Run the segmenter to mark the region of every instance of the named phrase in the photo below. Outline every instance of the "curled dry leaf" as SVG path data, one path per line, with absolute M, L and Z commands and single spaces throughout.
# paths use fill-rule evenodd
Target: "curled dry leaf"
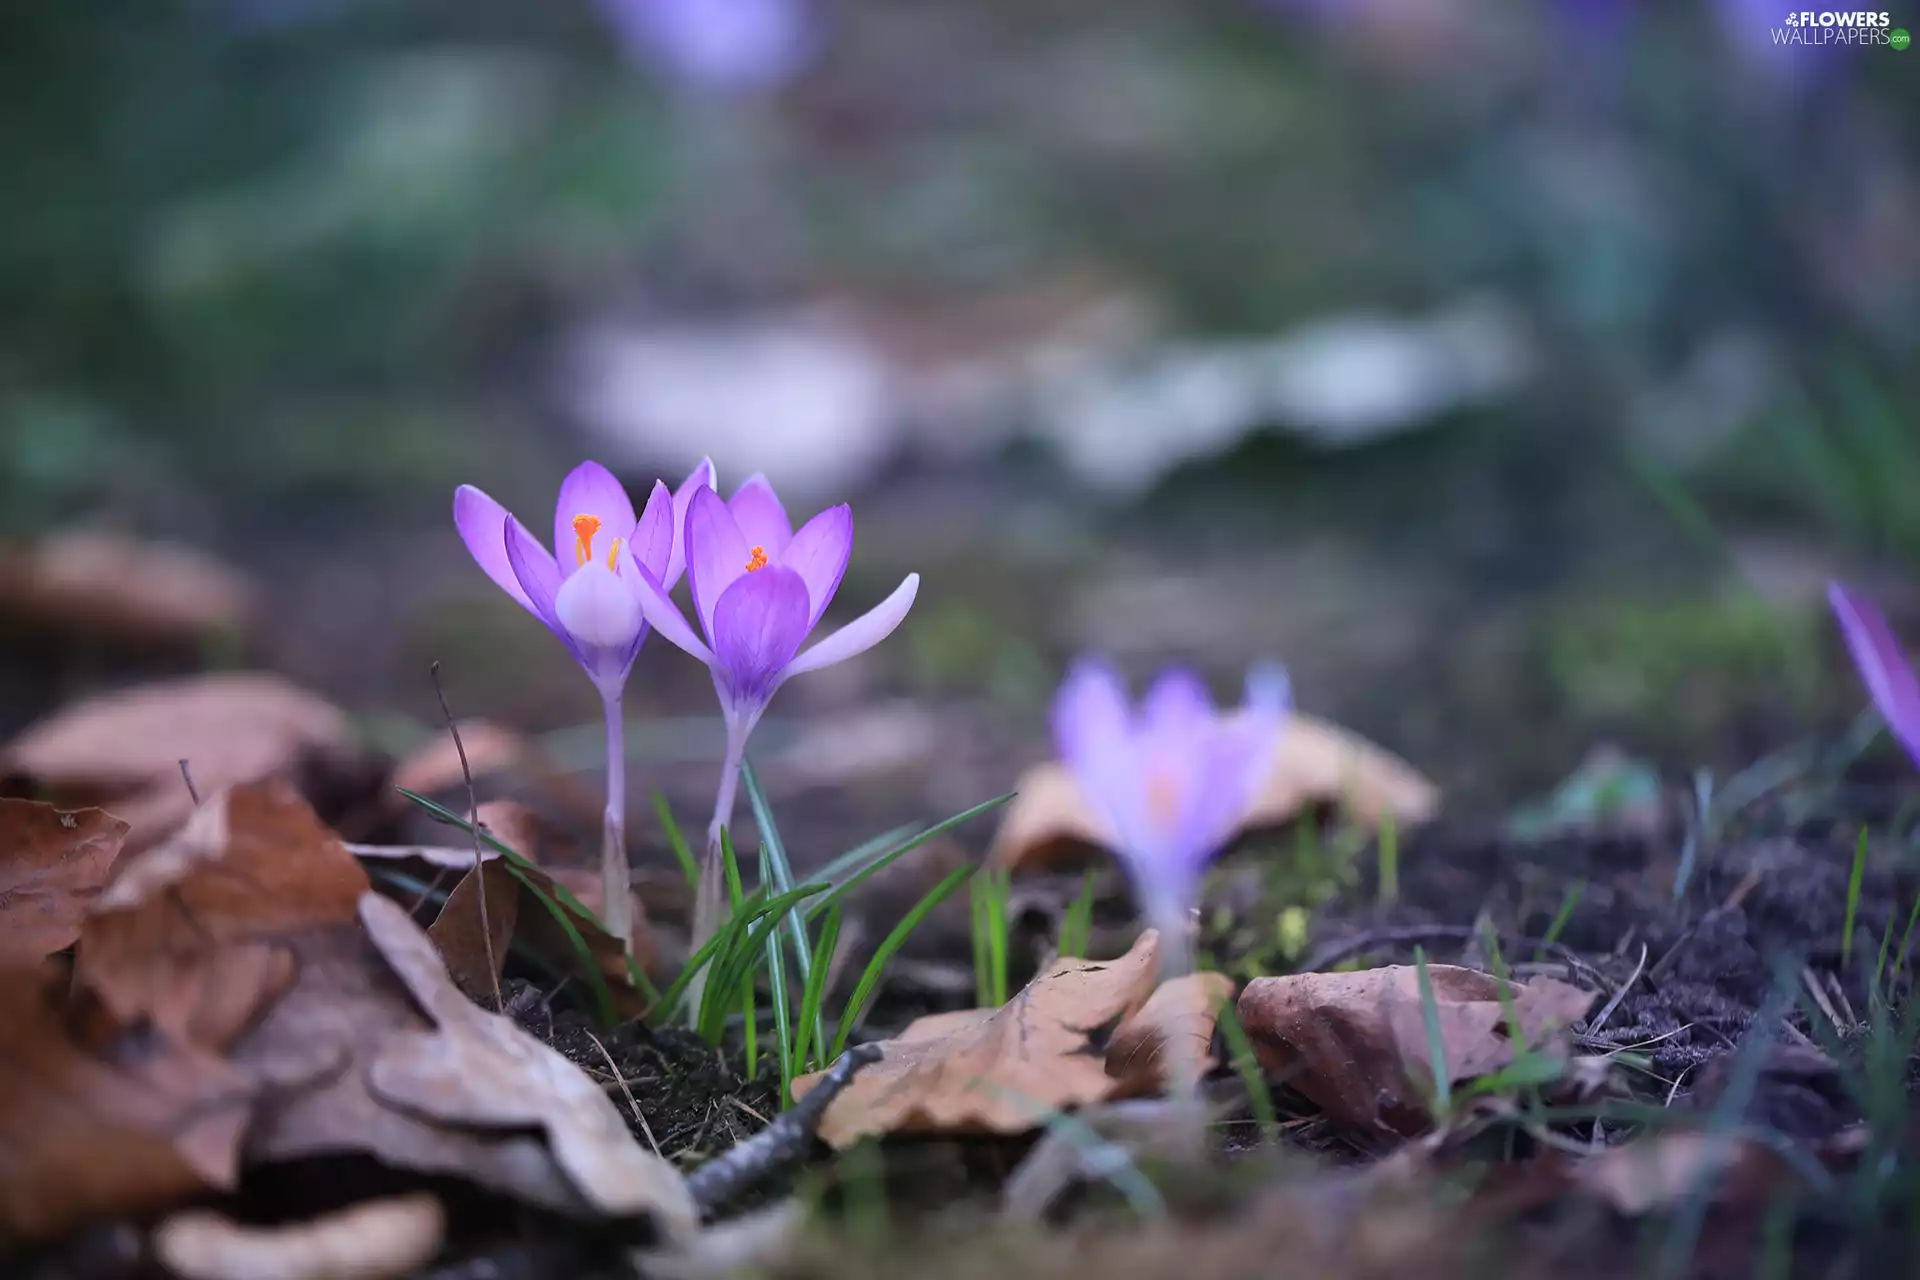
M 126 823 L 95 807 L 68 813 L 43 803 L 0 797 L 0 966 L 30 965 L 70 945 L 78 935 L 80 919 L 108 879 L 128 830 Z
M 437 1029 L 401 1032 L 387 1042 L 366 1069 L 372 1095 L 392 1105 L 447 1123 L 494 1129 L 543 1129 L 558 1164 L 597 1210 L 611 1216 L 650 1215 L 671 1233 L 692 1229 L 699 1216 L 679 1170 L 660 1157 L 639 1148 L 607 1093 L 578 1067 L 503 1016 L 482 1011 L 457 990 L 429 938 L 396 903 L 369 892 L 359 903 L 362 926 Z
M 1107 1048 L 1106 1067 L 1108 1074 L 1123 1081 L 1127 1092 L 1146 1092 L 1170 1082 L 1202 1075 L 1212 1058 L 1212 1043 L 1220 1007 L 1234 995 L 1234 980 L 1222 973 L 1203 972 L 1183 975 L 1162 983 L 1141 1007 L 1116 1028 Z M 1188 1056 L 1183 1076 L 1176 1054 Z
M 255 614 L 257 594 L 254 584 L 238 571 L 197 550 L 94 532 L 74 532 L 47 537 L 27 546 L 0 553 L 0 610 L 33 624 L 126 644 L 172 647 L 194 646 L 212 633 L 243 633 Z
M 211 795 L 171 841 L 127 858 L 82 924 L 75 973 L 76 989 L 92 993 L 115 1018 L 130 1024 L 145 1019 L 176 1040 L 222 1050 L 294 979 L 295 957 L 286 936 L 315 926 L 354 921 L 358 899 L 369 887 L 366 875 L 341 842 L 284 782 L 262 782 Z
M 1268 777 L 1237 824 L 1237 832 L 1281 824 L 1323 804 L 1336 804 L 1357 823 L 1376 827 L 1389 812 L 1402 829 L 1429 820 L 1438 811 L 1439 795 L 1435 787 L 1406 762 L 1344 729 L 1310 716 L 1295 714 L 1287 718 Z M 1064 765 L 1050 761 L 1027 770 L 1017 782 L 1015 799 L 1006 806 L 987 859 L 990 866 L 1009 868 L 1041 862 L 1077 842 L 1111 846 L 1113 838 L 1104 819 L 1092 808 Z
M 274 675 L 241 672 L 200 675 L 104 694 L 78 703 L 26 729 L 0 753 L 0 772 L 24 777 L 59 803 L 101 804 L 132 825 L 126 846 L 133 852 L 158 842 L 184 823 L 194 807 L 179 770 L 179 760 L 188 759 L 201 796 L 235 785 L 291 772 L 307 760 L 349 753 L 350 741 L 346 717 L 332 705 Z
M 1148 929 L 1125 956 L 1104 963 L 1071 958 L 1054 962 L 1000 1009 L 975 1009 L 917 1019 L 898 1038 L 883 1043 L 884 1059 L 862 1070 L 827 1109 L 818 1132 L 833 1147 L 844 1147 L 869 1134 L 897 1132 L 1024 1132 L 1041 1124 L 1050 1111 L 1107 1100 L 1122 1089 L 1124 1082 L 1109 1074 L 1092 1041 L 1097 1031 L 1142 1008 L 1155 988 L 1159 935 Z M 805 1097 L 826 1073 L 816 1072 L 793 1081 L 794 1098 Z
M 171 1215 L 155 1229 L 152 1239 L 155 1256 L 181 1280 L 386 1280 L 411 1274 L 438 1254 L 446 1232 L 446 1212 L 436 1196 L 422 1192 L 366 1202 L 301 1223 L 270 1227 L 243 1226 L 208 1210 L 186 1210 Z
M 1266 1071 L 1316 1103 L 1335 1121 L 1364 1130 L 1386 1129 L 1409 1135 L 1423 1131 L 1431 1121 L 1425 1104 L 1435 1076 L 1416 966 L 1392 966 L 1356 972 L 1299 974 L 1253 980 L 1240 997 L 1237 1012 Z M 1450 1082 L 1474 1079 L 1510 1065 L 1515 1059 L 1514 1029 L 1508 1026 L 1499 979 L 1478 970 L 1431 964 L 1428 969 Z M 1594 994 L 1545 977 L 1509 988 L 1521 1036 L 1530 1051 L 1565 1058 L 1568 1029 L 1593 1004 Z
M 95 1026 L 85 1039 L 63 1009 L 64 983 L 48 969 L 0 969 L 0 1230 L 19 1238 L 55 1235 L 92 1216 L 145 1211 L 209 1188 L 230 1190 L 236 1181 L 239 1148 L 255 1089 L 250 1077 L 220 1059 L 147 1028 L 135 1030 Z
M 634 981 L 623 943 L 606 930 L 598 915 L 603 891 L 599 871 L 585 868 L 507 867 L 501 857 L 486 857 L 484 861 L 488 932 L 482 933 L 478 879 L 471 868 L 454 887 L 429 931 L 458 984 L 471 994 L 490 993 L 511 941 L 518 936 L 547 960 L 566 971 L 581 966 L 582 959 L 570 933 L 554 918 L 553 907 L 563 911 L 591 955 L 593 964 L 604 977 L 618 1013 L 637 1016 L 649 1003 Z M 500 801 L 480 806 L 481 824 L 524 857 L 540 860 L 549 842 L 535 814 L 512 802 Z M 656 962 L 658 947 L 637 894 L 630 893 L 635 961 L 644 972 Z M 494 973 L 488 974 L 489 934 Z

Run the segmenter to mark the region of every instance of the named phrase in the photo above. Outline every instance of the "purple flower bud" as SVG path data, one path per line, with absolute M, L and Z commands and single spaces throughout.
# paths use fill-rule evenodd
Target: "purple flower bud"
M 1920 681 L 1882 614 L 1869 600 L 1838 582 L 1828 582 L 1828 596 L 1857 669 L 1887 727 L 1915 761 L 1920 765 Z
M 816 52 L 817 38 L 808 0 L 600 0 L 600 5 L 630 57 L 655 66 L 690 88 L 727 94 L 756 92 L 780 87 L 801 73 Z

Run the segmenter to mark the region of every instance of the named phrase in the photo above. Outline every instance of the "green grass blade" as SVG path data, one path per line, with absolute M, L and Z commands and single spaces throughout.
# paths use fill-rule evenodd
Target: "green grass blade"
M 1560 937 L 1582 897 L 1587 883 L 1582 879 L 1571 884 L 1566 891 L 1559 908 L 1541 940 L 1543 945 L 1535 949 L 1534 960 L 1539 963 L 1545 959 L 1547 948 L 1558 942 Z
M 1418 983 L 1434 1087 L 1434 1107 L 1436 1123 L 1444 1127 L 1450 1117 L 1452 1106 L 1451 1074 L 1447 1062 L 1446 1049 L 1439 1019 L 1438 1008 L 1423 947 L 1415 946 L 1415 953 Z
M 1062 922 L 1058 950 L 1061 957 L 1084 957 L 1090 945 L 1092 912 L 1094 903 L 1095 879 L 1093 871 L 1090 867 L 1084 875 L 1081 893 L 1070 906 Z
M 1868 830 L 1863 826 L 1859 833 L 1848 885 L 1841 944 L 1843 969 L 1850 961 L 1854 928 L 1862 886 L 1868 849 Z
M 1233 1065 L 1248 1093 L 1249 1101 L 1259 1127 L 1263 1143 L 1270 1146 L 1278 1145 L 1280 1135 L 1280 1127 L 1277 1113 L 1252 1041 L 1238 1017 L 1234 1000 L 1230 995 L 1219 1011 L 1217 1022 L 1224 1035 L 1233 1058 Z
M 834 886 L 806 909 L 809 920 L 818 915 L 829 906 L 837 902 L 901 856 L 969 820 L 1012 799 L 1014 793 L 1007 793 L 968 809 L 929 828 L 888 850 L 846 880 Z
M 763 876 L 771 875 L 773 888 L 782 893 L 793 887 L 791 865 L 772 813 L 770 805 L 750 761 L 742 758 L 741 777 L 760 833 Z M 786 931 L 792 946 L 798 974 L 803 985 L 809 979 L 812 948 L 803 914 L 797 909 L 787 913 L 785 919 Z M 786 987 L 779 981 L 781 962 L 776 954 L 769 952 L 769 965 L 781 1007 L 775 1018 L 784 1021 L 788 1016 Z M 824 1042 L 824 1029 L 817 1026 L 814 1030 L 816 1041 Z
M 770 900 L 762 900 L 758 894 L 751 896 L 743 908 L 721 924 L 713 937 L 690 956 L 678 977 L 663 995 L 661 1004 L 655 1011 L 665 1010 L 669 1013 L 678 1006 L 694 976 L 717 956 L 731 949 L 738 941 L 740 931 L 769 912 L 784 911 L 794 903 L 825 891 L 827 885 L 810 883 Z
M 909 822 L 867 840 L 835 858 L 813 873 L 811 878 L 833 884 L 863 868 L 866 864 L 890 849 L 900 841 L 911 837 L 918 828 Z
M 681 829 L 674 817 L 664 793 L 657 789 L 652 792 L 652 804 L 662 830 L 689 886 L 698 889 L 699 867 Z
M 844 1009 L 836 1031 L 833 1050 L 828 1058 L 836 1059 L 844 1050 L 851 1032 L 882 977 L 885 968 L 913 931 L 939 903 L 973 873 L 970 867 L 956 869 L 925 895 L 903 918 L 882 943 L 869 963 Z
M 790 1018 L 789 998 L 782 945 L 777 935 L 768 938 L 766 953 L 777 1050 L 783 1089 L 791 1080 L 795 1065 L 793 1054 L 793 1036 Z M 772 872 L 766 842 L 763 838 L 760 854 L 760 876 L 762 889 L 767 889 Z M 785 917 L 790 922 L 794 917 L 790 911 Z
M 1008 996 L 1009 941 L 1007 907 L 1010 894 L 1010 873 L 988 872 L 987 903 L 987 936 L 991 990 L 989 1004 L 996 1006 L 1006 1003 Z
M 794 1070 L 796 1074 L 812 1069 L 808 1055 L 816 1054 L 826 1046 L 825 1037 L 815 1038 L 812 1029 L 821 1024 L 827 977 L 838 940 L 842 915 L 840 908 L 836 906 L 823 916 L 812 962 L 812 972 L 804 988 L 795 1055 Z M 782 1107 L 791 1104 L 790 1088 L 787 1097 L 783 1098 Z
M 990 1005 L 992 989 L 989 946 L 987 941 L 988 927 L 987 885 L 986 874 L 983 869 L 969 881 L 970 932 L 975 980 L 976 1006 Z
M 1399 864 L 1396 823 L 1391 810 L 1382 813 L 1377 841 L 1378 855 L 1378 893 L 1380 903 L 1397 903 L 1399 896 Z

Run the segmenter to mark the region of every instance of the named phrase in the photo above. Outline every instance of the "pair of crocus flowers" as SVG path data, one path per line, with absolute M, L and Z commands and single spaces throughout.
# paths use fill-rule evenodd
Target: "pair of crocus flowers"
M 835 596 L 852 552 L 853 524 L 849 506 L 829 507 L 795 531 L 771 484 L 756 474 L 723 502 L 710 461 L 703 461 L 672 494 L 657 481 L 638 517 L 621 482 L 599 464 L 589 460 L 565 477 L 556 503 L 552 553 L 499 503 L 470 485 L 455 491 L 454 522 L 472 554 L 490 578 L 550 629 L 586 671 L 604 700 L 608 750 L 608 779 L 602 866 L 605 924 L 617 936 L 630 939 L 629 873 L 624 836 L 624 751 L 620 696 L 649 627 L 709 667 L 726 726 L 726 757 L 701 875 L 694 925 L 696 947 L 714 932 L 724 900 L 718 838 L 731 817 L 746 741 L 776 691 L 788 678 L 853 657 L 883 640 L 905 617 L 917 592 L 918 574 L 910 574 L 894 592 L 869 612 L 800 652 Z M 701 633 L 697 635 L 668 595 L 685 569 Z

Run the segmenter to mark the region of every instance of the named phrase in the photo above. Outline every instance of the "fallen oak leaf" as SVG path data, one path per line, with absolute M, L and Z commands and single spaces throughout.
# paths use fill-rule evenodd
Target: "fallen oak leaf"
M 201 644 L 210 634 L 244 634 L 256 613 L 258 593 L 247 576 L 201 551 L 93 531 L 80 531 L 52 535 L 0 553 L 0 611 L 41 626 L 139 645 L 186 647 Z
M 1295 713 L 1286 718 L 1267 777 L 1235 824 L 1234 833 L 1285 823 L 1323 804 L 1337 804 L 1354 822 L 1377 828 L 1389 813 L 1402 829 L 1430 820 L 1439 808 L 1439 791 L 1406 762 L 1342 728 L 1314 717 Z M 1004 869 L 1042 863 L 1078 842 L 1112 848 L 1116 839 L 1107 822 L 1090 804 L 1064 764 L 1050 760 L 1027 770 L 1016 784 L 1016 798 L 1007 805 L 986 859 L 987 866 Z
M 243 1226 L 207 1209 L 185 1210 L 172 1214 L 152 1232 L 154 1256 L 182 1280 L 385 1280 L 410 1275 L 438 1254 L 446 1234 L 446 1211 L 437 1197 L 428 1191 L 361 1203 L 303 1222 L 269 1227 Z
M 1123 1087 L 1093 1047 L 1094 1034 L 1145 1005 L 1156 984 L 1160 935 L 1148 929 L 1125 955 L 1109 962 L 1059 959 L 1000 1008 L 967 1010 L 915 1020 L 895 1039 L 879 1043 L 885 1057 L 859 1074 L 825 1111 L 819 1136 L 839 1149 L 871 1134 L 898 1132 L 1024 1132 L 1040 1125 L 1050 1111 L 1107 1100 Z M 802 1100 L 825 1076 L 824 1071 L 795 1078 L 792 1096 Z
M 202 795 L 293 771 L 307 761 L 348 757 L 352 749 L 346 717 L 338 708 L 277 676 L 256 672 L 223 672 L 186 677 L 99 695 L 67 708 L 27 728 L 0 752 L 0 772 L 23 779 L 58 804 L 102 804 L 131 825 L 126 847 L 130 853 L 152 846 L 179 828 L 193 812 L 194 803 L 180 777 L 179 760 L 188 759 Z
M 108 879 L 128 831 L 128 824 L 96 807 L 71 812 L 33 801 L 0 797 L 0 966 L 31 965 L 75 942 L 82 916 Z
M 499 1130 L 447 1124 L 386 1103 L 369 1092 L 366 1067 L 396 1035 L 429 1027 L 425 1018 L 357 921 L 302 930 L 285 939 L 297 962 L 295 982 L 230 1049 L 231 1060 L 255 1078 L 273 1084 L 246 1133 L 244 1156 L 250 1166 L 362 1151 L 393 1167 L 461 1178 L 536 1206 L 578 1217 L 594 1217 L 597 1211 L 560 1168 L 540 1137 L 529 1129 Z
M 294 978 L 294 956 L 281 939 L 291 931 L 354 920 L 357 900 L 369 887 L 365 873 L 337 838 L 285 782 L 264 782 L 230 789 L 209 797 L 172 841 L 127 858 L 82 923 L 74 977 L 76 990 L 90 992 L 117 1019 L 130 1024 L 144 1018 L 176 1040 L 224 1050 Z
M 209 1189 L 230 1190 L 237 1180 L 238 1155 L 256 1087 L 246 1074 L 211 1055 L 152 1030 L 111 1027 L 84 1043 L 64 1008 L 64 981 L 50 968 L 0 970 L 0 1228 L 19 1238 L 42 1238 L 60 1233 L 92 1216 L 146 1211 Z
M 1125 1082 L 1123 1093 L 1146 1093 L 1182 1079 L 1198 1078 L 1211 1058 L 1213 1037 L 1220 1009 L 1234 995 L 1235 983 L 1230 976 L 1215 971 L 1185 974 L 1162 983 L 1140 1008 L 1122 1022 L 1109 1041 L 1106 1059 L 1107 1073 Z M 1174 1058 L 1182 1053 L 1189 1058 L 1185 1076 Z
M 488 923 L 482 932 L 479 885 L 471 868 L 453 888 L 429 931 L 457 982 L 471 994 L 490 993 L 515 936 L 562 971 L 576 971 L 589 963 L 603 981 L 616 1014 L 636 1017 L 652 1003 L 634 981 L 625 945 L 605 928 L 599 910 L 603 890 L 599 871 L 591 868 L 548 868 L 537 864 L 549 839 L 544 825 L 529 810 L 508 800 L 479 806 L 482 827 L 522 857 L 510 867 L 504 855 L 483 857 Z M 644 972 L 657 960 L 658 946 L 638 896 L 630 892 L 634 963 Z M 555 914 L 564 916 L 572 930 L 561 924 Z M 488 972 L 489 954 L 495 969 Z
M 670 1236 L 692 1230 L 699 1214 L 677 1167 L 637 1145 L 607 1093 L 582 1070 L 508 1018 L 480 1010 L 455 987 L 431 941 L 398 903 L 368 892 L 359 906 L 362 927 L 437 1029 L 401 1032 L 386 1043 L 367 1068 L 368 1088 L 382 1101 L 443 1122 L 490 1128 L 544 1130 L 556 1161 L 583 1195 L 603 1214 L 624 1217 L 648 1215 Z
M 1431 1119 L 1427 1107 L 1435 1076 L 1416 966 L 1391 966 L 1355 972 L 1309 973 L 1254 979 L 1241 995 L 1236 1011 L 1265 1070 L 1319 1105 L 1336 1122 L 1365 1131 L 1390 1130 L 1410 1137 L 1427 1129 Z M 1509 1066 L 1516 1058 L 1515 1030 L 1509 1026 L 1499 978 L 1455 965 L 1428 965 L 1427 969 L 1450 1083 L 1477 1078 Z M 1564 1060 L 1570 1025 L 1590 1007 L 1596 995 L 1548 978 L 1506 988 L 1528 1052 Z

